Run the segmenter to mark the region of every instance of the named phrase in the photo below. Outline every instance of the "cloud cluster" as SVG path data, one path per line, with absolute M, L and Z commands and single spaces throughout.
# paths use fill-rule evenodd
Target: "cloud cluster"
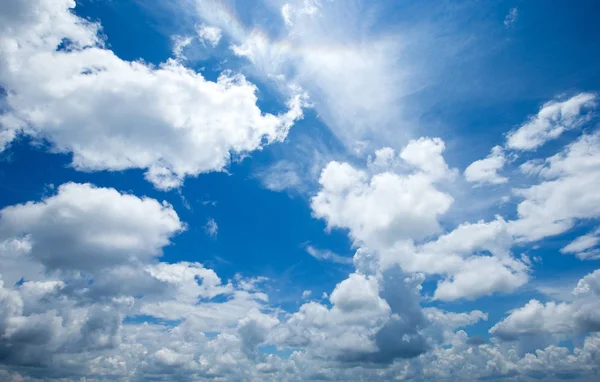
M 187 226 L 169 203 L 88 184 L 65 183 L 53 195 L 0 209 L 0 380 L 253 380 L 457 380 L 500 379 L 520 381 L 569 378 L 593 381 L 600 374 L 600 269 L 581 278 L 568 301 L 530 301 L 490 326 L 490 339 L 468 335 L 463 328 L 489 320 L 482 310 L 459 312 L 441 309 L 438 303 L 513 292 L 529 281 L 532 264 L 528 257 L 513 255 L 514 246 L 567 232 L 579 221 L 600 218 L 600 132 L 586 132 L 554 156 L 524 162 L 519 169 L 539 183 L 514 189 L 519 200 L 515 217 L 463 223 L 451 228 L 444 220 L 453 207 L 452 185 L 459 173 L 444 160 L 445 142 L 438 138 L 413 139 L 400 149 L 379 148 L 362 168 L 349 161 L 329 161 L 320 172 L 319 188 L 309 202 L 315 218 L 325 221 L 328 230 L 345 229 L 357 251 L 351 261 L 354 269 L 321 300 L 311 300 L 311 291 L 304 291 L 300 307 L 286 309 L 270 302 L 264 278 L 237 276 L 225 281 L 214 271 L 197 262 L 165 262 L 161 253 Z M 297 91 L 288 102 L 288 110 L 276 115 L 263 113 L 257 105 L 256 87 L 241 76 L 224 72 L 215 83 L 182 65 L 190 38 L 174 38 L 174 59 L 158 65 L 121 60 L 103 44 L 99 25 L 73 15 L 73 0 L 8 0 L 0 17 L 0 83 L 6 108 L 0 116 L 0 148 L 4 150 L 20 134 L 49 142 L 53 151 L 73 153 L 73 167 L 82 170 L 145 169 L 147 179 L 162 190 L 181 186 L 185 177 L 224 169 L 234 155 L 244 154 L 285 138 L 291 125 L 302 116 L 304 97 Z M 286 32 L 285 43 L 277 43 L 259 31 L 248 31 L 218 3 L 208 1 L 198 4 L 208 24 L 199 24 L 197 34 L 206 46 L 217 46 L 225 36 L 233 41 L 233 53 L 246 58 L 266 74 L 291 76 L 316 95 L 317 107 L 341 138 L 351 140 L 397 115 L 391 110 L 400 93 L 389 89 L 402 83 L 402 74 L 395 74 L 397 41 L 381 36 L 373 43 L 370 29 L 348 32 L 347 25 L 363 16 L 359 9 L 340 13 L 339 3 L 305 0 L 276 5 Z M 508 161 L 507 151 L 532 151 L 566 131 L 583 126 L 596 102 L 595 94 L 582 93 L 567 100 L 547 102 L 535 116 L 507 135 L 505 147 L 495 146 L 489 156 L 472 164 L 463 172 L 468 182 L 502 184 L 510 180 L 498 173 Z M 563 247 L 562 252 L 575 254 L 582 259 L 598 258 L 598 231 L 594 230 Z M 284 189 L 301 181 L 287 162 L 279 162 L 278 173 L 264 180 L 274 189 Z M 346 264 L 351 260 L 308 244 L 306 251 L 317 259 Z M 324 15 L 342 25 L 336 33 L 325 34 Z M 216 240 L 219 226 L 211 217 L 204 228 Z M 571 350 L 558 346 L 560 341 L 583 337 Z M 424 296 L 424 282 L 436 284 L 431 296 Z M 354 43 L 331 49 L 352 36 Z M 319 49 L 304 49 L 320 41 Z
M 0 29 L 0 84 L 5 90 L 5 101 L 8 111 L 0 116 L 0 149 L 4 149 L 18 134 L 49 140 L 53 151 L 73 153 L 72 167 L 87 171 L 138 168 L 146 170 L 145 177 L 160 189 L 180 187 L 185 176 L 194 176 L 204 172 L 224 170 L 233 155 L 244 154 L 285 138 L 293 122 L 302 117 L 303 95 L 296 94 L 287 102 L 288 110 L 276 115 L 263 113 L 257 105 L 256 87 L 239 74 L 222 73 L 216 82 L 207 81 L 202 75 L 184 67 L 177 60 L 168 60 L 157 67 L 140 61 L 132 62 L 122 60 L 105 47 L 99 32 L 99 25 L 75 16 L 70 10 L 76 5 L 72 0 L 37 0 L 24 4 L 17 0 L 10 0 L 6 5 Z M 203 36 L 214 43 L 216 38 L 214 31 L 203 28 Z M 185 43 L 180 41 L 178 50 L 182 50 Z
M 512 340 L 537 336 L 563 336 L 600 331 L 600 284 L 600 269 L 581 279 L 572 293 L 574 297 L 573 301 L 556 303 L 551 301 L 544 304 L 537 300 L 532 300 L 522 307 L 512 311 L 509 316 L 491 328 L 490 333 L 504 340 Z
M 592 118 L 592 111 L 597 105 L 597 95 L 592 93 L 581 93 L 565 100 L 555 99 L 544 104 L 536 115 L 530 117 L 526 123 L 507 133 L 505 147 L 499 146 L 493 147 L 488 157 L 471 163 L 464 171 L 466 181 L 481 184 L 500 184 L 508 182 L 508 178 L 500 175 L 498 171 L 502 170 L 507 162 L 506 153 L 509 149 L 513 152 L 532 151 L 542 146 L 547 142 L 557 138 L 566 131 L 581 127 Z
M 466 297 L 473 298 L 498 292 L 511 292 L 528 281 L 528 266 L 511 255 L 512 237 L 508 230 L 510 225 L 500 217 L 490 222 L 465 223 L 448 233 L 439 235 L 442 230 L 439 220 L 449 209 L 453 202 L 452 196 L 440 189 L 455 178 L 456 170 L 450 169 L 443 158 L 444 142 L 437 138 L 433 139 L 422 138 L 410 142 L 397 156 L 391 148 L 380 149 L 370 161 L 366 170 L 359 170 L 347 163 L 331 162 L 323 169 L 320 180 L 322 188 L 311 201 L 314 216 L 325 219 L 329 228 L 346 228 L 355 245 L 373 251 L 375 266 L 383 271 L 399 264 L 405 271 L 445 276 L 439 283 L 434 298 L 442 300 L 453 300 Z M 358 252 L 356 257 L 363 258 L 365 252 Z M 437 239 L 430 239 L 437 234 Z
M 257 281 L 241 278 L 224 283 L 214 272 L 197 263 L 167 263 L 158 261 L 165 246 L 169 245 L 171 237 L 186 228 L 172 207 L 168 204 L 86 184 L 67 183 L 59 187 L 56 194 L 40 201 L 6 207 L 0 211 L 0 267 L 2 274 L 0 281 L 0 361 L 5 365 L 33 367 L 42 374 L 127 377 L 157 373 L 195 373 L 199 375 L 218 375 L 227 364 L 213 359 L 220 353 L 214 349 L 234 346 L 228 357 L 236 357 L 235 351 L 244 354 L 263 341 L 248 329 L 249 317 L 277 323 L 276 319 L 263 313 L 268 296 L 256 289 Z M 207 332 L 222 333 L 216 338 L 207 338 Z
M 469 338 L 461 328 L 487 319 L 486 312 L 450 312 L 435 308 L 421 308 L 423 274 L 406 273 L 396 266 L 379 269 L 372 254 L 361 248 L 354 259 L 356 270 L 334 288 L 327 302 L 307 301 L 295 312 L 285 312 L 269 304 L 268 296 L 260 289 L 264 279 L 235 278 L 224 282 L 214 271 L 194 262 L 167 263 L 160 261 L 161 251 L 185 226 L 171 205 L 87 184 L 64 183 L 53 196 L 0 209 L 0 362 L 0 378 L 20 380 L 78 380 L 82 377 L 103 379 L 226 380 L 389 380 L 395 378 L 415 378 L 419 380 L 523 376 L 536 374 L 590 376 L 598 371 L 591 360 L 598 358 L 598 336 L 588 336 L 582 346 L 570 351 L 553 345 L 519 357 L 515 345 Z M 505 341 L 529 334 L 585 333 L 598 328 L 598 270 L 579 281 L 573 302 L 561 304 L 557 315 L 555 305 L 532 303 L 515 311 L 491 330 L 493 335 Z M 292 352 L 289 356 L 262 350 L 267 345 Z M 452 242 L 451 236 L 437 240 Z

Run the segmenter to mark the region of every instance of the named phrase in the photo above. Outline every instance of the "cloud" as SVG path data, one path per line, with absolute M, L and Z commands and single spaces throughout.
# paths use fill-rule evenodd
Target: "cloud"
M 512 292 L 528 282 L 533 262 L 511 253 L 515 241 L 531 241 L 567 230 L 580 219 L 597 219 L 595 192 L 599 134 L 585 134 L 552 158 L 527 162 L 522 170 L 541 182 L 514 191 L 521 199 L 516 220 L 500 217 L 450 226 L 446 218 L 453 207 L 456 173 L 444 160 L 445 143 L 437 137 L 412 140 L 401 149 L 382 147 L 361 167 L 350 160 L 326 161 L 310 205 L 314 216 L 327 222 L 328 229 L 345 229 L 357 250 L 352 261 L 355 269 L 334 287 L 327 301 L 303 301 L 299 309 L 284 310 L 279 301 L 270 302 L 266 278 L 237 275 L 228 281 L 198 262 L 166 262 L 161 253 L 186 226 L 170 204 L 89 184 L 65 183 L 50 196 L 0 209 L 0 379 L 197 380 L 459 380 L 557 378 L 594 379 L 598 373 L 600 313 L 599 306 L 600 272 L 591 273 L 579 281 L 569 302 L 529 302 L 493 326 L 491 341 L 469 335 L 461 329 L 488 319 L 488 314 L 479 310 L 461 312 L 423 306 L 423 299 L 449 301 Z M 172 60 L 156 67 L 119 60 L 97 38 L 98 27 L 69 13 L 74 1 L 38 1 L 31 3 L 10 1 L 0 19 L 0 45 L 9 53 L 0 58 L 0 79 L 12 86 L 6 96 L 10 109 L 3 117 L 3 146 L 19 134 L 48 139 L 55 151 L 73 152 L 73 166 L 86 170 L 140 168 L 158 188 L 179 187 L 185 177 L 223 169 L 233 155 L 241 154 L 285 138 L 290 125 L 301 116 L 302 97 L 293 98 L 289 111 L 278 115 L 265 114 L 257 107 L 256 88 L 243 78 L 226 72 L 214 83 Z M 337 3 L 309 1 L 290 2 L 282 13 L 289 32 L 280 43 L 256 31 L 250 33 L 240 26 L 209 22 L 234 38 L 237 51 L 261 69 L 287 69 L 323 102 L 324 118 L 338 125 L 351 120 L 349 131 L 336 132 L 350 141 L 372 127 L 371 122 L 394 120 L 397 77 L 380 70 L 394 66 L 396 42 L 380 35 L 372 46 L 366 38 L 337 51 L 326 49 L 343 40 L 347 25 L 329 34 L 321 33 L 332 19 L 350 24 L 369 15 L 352 8 L 348 15 L 338 12 Z M 537 146 L 556 135 L 554 123 L 573 127 L 586 117 L 573 105 L 552 106 L 532 119 L 539 131 L 522 135 Z M 473 163 L 464 175 L 477 183 L 502 183 L 503 151 L 494 148 L 489 157 Z M 296 187 L 294 176 L 304 167 L 279 161 L 269 179 L 273 189 Z M 595 231 L 562 248 L 564 252 L 589 253 L 595 243 Z M 309 245 L 306 252 L 319 259 L 347 263 L 349 259 Z M 549 343 L 524 354 L 521 343 L 540 338 Z M 320 51 L 295 50 L 324 37 L 328 41 Z M 585 335 L 571 350 L 555 345 L 578 335 Z M 424 296 L 424 281 L 437 283 L 432 296 Z M 219 227 L 212 218 L 206 228 L 209 235 L 216 235 Z M 185 39 L 173 53 L 183 61 Z M 196 105 L 203 95 L 209 100 L 206 110 Z
M 67 377 L 77 379 L 81 376 L 119 379 L 145 375 L 177 375 L 185 380 L 230 374 L 233 369 L 219 354 L 244 360 L 263 339 L 248 328 L 249 318 L 256 317 L 261 322 L 279 322 L 268 314 L 267 295 L 257 290 L 257 281 L 240 277 L 224 283 L 215 272 L 197 263 L 180 262 L 171 264 L 159 261 L 162 248 L 170 244 L 170 239 L 185 227 L 171 206 L 149 198 L 142 198 L 87 184 L 68 183 L 58 187 L 56 194 L 39 201 L 6 207 L 0 211 L 0 267 L 14 282 L 7 283 L 4 274 L 0 275 L 0 357 L 4 369 L 16 369 L 26 364 L 34 377 L 37 373 L 44 378 Z M 214 339 L 207 339 L 203 331 L 230 332 L 239 329 L 239 336 L 223 333 Z M 221 302 L 213 301 L 218 296 L 224 297 Z
M 319 182 L 322 188 L 310 202 L 315 217 L 325 219 L 329 228 L 349 228 L 352 239 L 358 244 L 368 242 L 388 243 L 404 238 L 420 239 L 440 231 L 437 217 L 447 211 L 453 201 L 452 197 L 436 189 L 433 184 L 451 173 L 440 154 L 444 146 L 440 140 L 430 139 L 410 142 L 398 157 L 410 168 L 414 168 L 416 172 L 405 175 L 388 171 L 371 174 L 355 168 L 347 163 L 331 162 L 323 169 Z
M 462 298 L 473 298 L 498 292 L 511 292 L 528 282 L 528 265 L 514 258 L 509 251 L 514 239 L 509 231 L 509 225 L 502 217 L 490 222 L 464 223 L 449 233 L 440 235 L 442 230 L 438 220 L 448 211 L 454 198 L 437 188 L 451 183 L 457 172 L 448 167 L 441 154 L 445 144 L 439 139 L 422 138 L 411 142 L 397 156 L 391 148 L 380 149 L 369 161 L 366 169 L 357 169 L 347 163 L 331 162 L 323 169 L 320 180 L 321 189 L 311 201 L 314 216 L 326 220 L 329 229 L 346 228 L 356 247 L 362 247 L 355 256 L 354 263 L 364 269 L 377 269 L 386 270 L 398 265 L 407 272 L 422 272 L 428 275 L 443 275 L 443 279 L 439 281 L 434 298 L 442 300 L 454 300 Z M 437 239 L 431 239 L 437 234 Z
M 513 7 L 515 8 L 511 8 L 505 17 L 504 22 L 504 24 L 507 28 L 513 25 L 517 21 L 518 17 L 518 7 Z
M 334 263 L 345 264 L 352 264 L 352 258 L 342 256 L 335 253 L 329 250 L 323 250 L 316 248 L 311 245 L 307 245 L 306 250 L 308 254 L 318 260 L 329 261 Z
M 177 35 L 172 37 L 173 42 L 173 46 L 172 48 L 174 57 L 177 61 L 182 62 L 188 59 L 187 58 L 184 53 L 184 50 L 192 44 L 193 38 L 189 36 L 179 36 Z
M 0 45 L 5 53 L 0 63 L 0 83 L 6 91 L 5 102 L 8 110 L 0 116 L 1 136 L 0 148 L 4 148 L 18 133 L 49 140 L 55 152 L 69 152 L 73 154 L 72 167 L 87 171 L 139 168 L 146 170 L 145 177 L 159 189 L 179 188 L 185 176 L 194 176 L 204 172 L 224 170 L 233 155 L 244 154 L 285 138 L 289 129 L 302 115 L 303 97 L 297 94 L 288 101 L 288 110 L 277 115 L 263 113 L 257 106 L 256 87 L 240 75 L 222 73 L 216 82 L 208 81 L 199 74 L 171 59 L 155 67 L 146 63 L 123 61 L 105 47 L 98 33 L 100 26 L 80 18 L 71 13 L 74 3 L 67 0 L 54 1 L 38 0 L 20 6 L 11 0 L 0 31 Z M 64 41 L 66 48 L 58 49 Z
M 583 235 L 577 238 L 567 245 L 560 250 L 562 254 L 575 254 L 579 258 L 583 260 L 592 260 L 600 258 L 600 254 L 599 249 L 595 248 L 600 242 L 600 231 L 598 229 L 585 235 Z
M 148 261 L 161 255 L 161 248 L 169 244 L 170 238 L 183 230 L 184 226 L 171 206 L 165 203 L 161 204 L 155 200 L 120 193 L 113 189 L 95 187 L 89 184 L 66 183 L 60 186 L 56 195 L 47 198 L 42 201 L 6 207 L 0 211 L 0 241 L 24 239 L 30 246 L 28 254 L 49 269 L 84 271 L 95 271 L 102 268 Z
M 542 161 L 526 162 L 521 168 L 528 173 L 537 175 L 543 180 L 539 183 L 527 188 L 514 189 L 514 193 L 524 199 L 517 205 L 518 219 L 511 223 L 510 231 L 523 240 L 534 241 L 546 237 L 560 234 L 572 228 L 577 219 L 590 219 L 600 217 L 600 200 L 595 190 L 600 180 L 600 132 L 596 132 L 589 134 L 584 134 L 567 146 L 559 153 Z
M 296 84 L 308 92 L 320 117 L 347 148 L 353 149 L 357 141 L 374 140 L 378 143 L 385 142 L 389 135 L 377 127 L 397 123 L 402 116 L 402 97 L 414 92 L 416 85 L 412 87 L 408 83 L 416 76 L 417 65 L 407 65 L 406 56 L 402 54 L 406 38 L 395 31 L 381 34 L 376 19 L 385 15 L 385 8 L 365 18 L 364 9 L 367 4 L 361 1 L 352 4 L 330 1 L 306 0 L 293 0 L 280 4 L 264 2 L 268 18 L 281 16 L 281 23 L 274 19 L 267 27 L 249 22 L 243 15 L 243 11 L 230 3 L 210 0 L 206 1 L 182 1 L 182 11 L 187 13 L 192 2 L 196 7 L 196 17 L 203 22 L 219 27 L 230 42 L 232 52 L 248 61 L 253 72 L 270 82 L 285 94 L 287 85 Z M 407 138 L 402 133 L 394 134 L 401 142 Z M 273 78 L 280 79 L 272 83 Z
M 508 178 L 499 175 L 498 171 L 504 167 L 506 160 L 502 147 L 496 145 L 485 159 L 478 160 L 472 163 L 465 169 L 464 173 L 465 179 L 469 182 L 473 182 L 481 184 L 487 183 L 490 184 L 500 184 L 508 182 Z
M 205 226 L 204 227 L 206 234 L 212 238 L 216 238 L 216 237 L 218 233 L 218 226 L 216 222 L 213 218 L 209 218 Z
M 512 311 L 510 315 L 490 329 L 490 333 L 504 340 L 514 340 L 522 338 L 527 340 L 528 336 L 548 336 L 573 334 L 600 331 L 600 307 L 599 298 L 600 269 L 581 279 L 573 292 L 575 299 L 571 302 L 564 302 L 558 303 L 551 301 L 544 304 L 536 300 L 532 300 L 522 307 Z
M 209 26 L 205 24 L 201 24 L 197 29 L 197 34 L 199 39 L 204 42 L 209 44 L 213 47 L 216 47 L 219 43 L 221 39 L 222 35 L 222 31 L 218 28 L 213 26 Z
M 403 277 L 402 273 L 397 268 L 379 275 L 366 275 L 356 272 L 338 284 L 330 295 L 331 308 L 313 301 L 303 305 L 275 333 L 275 341 L 281 346 L 303 347 L 310 358 L 325 359 L 348 363 L 364 362 L 371 363 L 391 363 L 394 359 L 411 358 L 425 352 L 428 345 L 418 329 L 427 325 L 419 306 L 419 296 L 412 279 Z
M 580 127 L 591 119 L 591 109 L 596 107 L 596 94 L 590 93 L 580 93 L 564 101 L 554 100 L 545 103 L 537 114 L 529 118 L 528 122 L 506 134 L 506 140 L 505 147 L 495 146 L 487 157 L 473 162 L 464 171 L 465 179 L 469 182 L 480 184 L 503 184 L 508 182 L 508 178 L 499 175 L 498 171 L 503 169 L 507 162 L 506 153 L 512 151 L 511 158 L 516 159 L 518 155 L 513 151 L 530 151 L 542 146 L 548 141 L 559 137 L 563 132 Z M 522 171 L 526 173 L 534 173 L 539 170 L 539 164 L 535 161 L 530 161 L 521 165 Z
M 506 144 L 507 148 L 518 150 L 533 150 L 541 146 L 548 141 L 556 138 L 566 131 L 577 128 L 589 120 L 590 116 L 584 112 L 596 106 L 596 95 L 592 93 L 580 93 L 566 100 L 562 101 L 555 100 L 545 103 L 537 114 L 533 116 L 524 124 L 518 128 L 508 133 Z

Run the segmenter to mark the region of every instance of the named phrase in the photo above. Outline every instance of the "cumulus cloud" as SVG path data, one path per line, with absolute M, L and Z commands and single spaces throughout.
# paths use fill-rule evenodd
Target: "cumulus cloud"
M 560 234 L 572 228 L 577 219 L 590 219 L 600 217 L 600 197 L 595 190 L 600 181 L 600 132 L 596 132 L 589 134 L 584 134 L 555 155 L 542 161 L 526 162 L 522 167 L 527 173 L 540 176 L 541 182 L 528 188 L 515 189 L 515 194 L 523 199 L 518 205 L 517 210 L 519 219 L 511 223 L 511 232 L 525 240 L 538 240 L 545 237 Z
M 465 169 L 464 173 L 465 179 L 469 182 L 474 182 L 482 184 L 486 183 L 493 184 L 499 184 L 506 183 L 509 179 L 498 174 L 498 171 L 504 167 L 506 160 L 502 147 L 496 145 L 485 159 L 478 160 L 472 163 Z
M 179 187 L 186 176 L 194 176 L 204 172 L 224 170 L 232 156 L 259 149 L 266 144 L 282 140 L 295 120 L 302 117 L 303 96 L 296 94 L 287 103 L 289 110 L 278 115 L 263 113 L 257 106 L 256 87 L 240 75 L 222 73 L 216 82 L 207 81 L 199 74 L 170 59 L 157 67 L 141 62 L 123 61 L 105 47 L 98 33 L 99 25 L 75 16 L 71 10 L 76 4 L 69 0 L 52 1 L 38 0 L 25 4 L 11 0 L 4 15 L 0 35 L 0 46 L 4 53 L 0 62 L 0 83 L 6 91 L 5 102 L 9 110 L 0 116 L 1 136 L 0 148 L 4 148 L 20 133 L 51 142 L 53 151 L 73 153 L 72 167 L 87 171 L 137 168 L 146 169 L 146 178 L 160 189 Z M 181 54 L 186 40 L 176 43 L 176 55 Z
M 440 139 L 421 138 L 410 142 L 397 156 L 391 148 L 378 150 L 365 169 L 357 169 L 347 163 L 331 162 L 323 169 L 320 180 L 322 188 L 312 200 L 311 205 L 315 216 L 325 219 L 329 228 L 347 228 L 356 246 L 365 248 L 355 256 L 355 264 L 372 267 L 384 270 L 399 264 L 406 271 L 445 276 L 439 283 L 434 298 L 442 300 L 453 300 L 461 298 L 473 298 L 498 292 L 511 292 L 528 282 L 528 265 L 510 255 L 510 248 L 513 242 L 507 222 L 500 217 L 491 222 L 465 223 L 449 233 L 440 235 L 439 219 L 447 212 L 453 202 L 453 197 L 438 189 L 454 179 L 456 171 L 449 168 L 442 156 L 444 144 Z M 365 262 L 365 256 L 370 253 L 374 255 Z M 424 240 L 437 234 L 436 240 Z
M 213 271 L 197 263 L 180 262 L 171 264 L 158 261 L 163 247 L 169 245 L 171 237 L 182 231 L 185 226 L 171 206 L 149 198 L 142 198 L 87 184 L 68 183 L 58 187 L 56 194 L 42 200 L 6 207 L 0 211 L 0 232 L 2 248 L 0 267 L 13 281 L 7 283 L 4 273 L 0 277 L 0 359 L 4 369 L 27 365 L 44 378 L 90 376 L 118 378 L 162 374 L 194 379 L 227 374 L 228 362 L 218 356 L 225 353 L 234 360 L 251 353 L 264 339 L 257 331 L 267 323 L 278 323 L 268 314 L 267 295 L 257 290 L 257 281 L 240 277 L 225 283 Z M 210 340 L 202 332 L 225 332 Z M 213 299 L 218 296 L 225 297 L 219 303 Z M 248 318 L 255 317 L 258 323 L 252 324 Z M 227 334 L 237 330 L 239 335 Z
M 592 109 L 597 106 L 597 95 L 593 93 L 580 93 L 566 100 L 553 100 L 545 103 L 537 114 L 529 118 L 527 122 L 506 134 L 505 146 L 495 146 L 487 157 L 473 162 L 464 171 L 465 179 L 469 182 L 480 184 L 502 184 L 508 182 L 508 178 L 498 174 L 498 171 L 502 170 L 507 162 L 507 151 L 512 151 L 512 157 L 517 158 L 515 151 L 532 151 L 543 145 L 548 141 L 557 138 L 567 130 L 579 128 L 592 118 Z M 521 165 L 522 172 L 533 173 L 539 170 L 539 164 L 535 161 L 530 161 Z
M 533 150 L 541 146 L 548 141 L 556 138 L 566 131 L 580 127 L 584 123 L 589 120 L 590 115 L 585 112 L 596 106 L 596 95 L 592 93 L 581 93 L 563 101 L 556 100 L 545 103 L 536 115 L 532 116 L 527 122 L 513 131 L 508 132 L 506 146 L 511 149 L 522 150 Z
M 45 198 L 0 209 L 0 379 L 27 380 L 79 380 L 85 378 L 124 380 L 446 380 L 556 378 L 593 379 L 597 376 L 600 338 L 595 332 L 600 329 L 600 271 L 580 279 L 570 301 L 530 301 L 490 328 L 493 339 L 470 337 L 462 328 L 489 319 L 484 311 L 455 312 L 433 307 L 421 308 L 424 297 L 431 303 L 513 292 L 528 281 L 532 261 L 512 256 L 514 241 L 530 241 L 566 231 L 580 219 L 598 218 L 593 184 L 598 184 L 598 133 L 584 135 L 553 157 L 527 162 L 521 169 L 542 183 L 514 191 L 521 199 L 515 221 L 499 217 L 449 227 L 444 218 L 454 204 L 450 189 L 457 173 L 444 160 L 445 143 L 439 138 L 414 139 L 399 151 L 389 147 L 377 150 L 364 166 L 332 160 L 322 169 L 318 190 L 309 203 L 315 217 L 326 221 L 328 229 L 346 229 L 357 251 L 352 260 L 355 269 L 319 302 L 304 300 L 297 310 L 286 311 L 265 293 L 265 278 L 236 276 L 228 281 L 198 262 L 161 262 L 162 251 L 186 227 L 170 204 L 88 184 L 67 183 Z M 85 170 L 140 168 L 158 188 L 177 188 L 186 176 L 224 169 L 232 155 L 245 153 L 284 138 L 291 124 L 302 115 L 302 96 L 292 97 L 288 112 L 266 115 L 257 107 L 256 88 L 242 77 L 225 72 L 215 83 L 182 66 L 187 39 L 175 40 L 174 59 L 158 66 L 122 61 L 102 45 L 97 26 L 70 13 L 75 2 L 38 0 L 26 3 L 10 0 L 0 18 L 0 45 L 6 53 L 0 60 L 0 77 L 9 109 L 2 117 L 2 148 L 19 133 L 51 142 L 53 150 L 73 153 L 73 167 Z M 326 103 L 325 118 L 337 124 L 353 120 L 348 137 L 378 121 L 388 121 L 389 115 L 368 116 L 374 110 L 388 110 L 398 97 L 380 89 L 393 87 L 400 79 L 385 77 L 395 55 L 385 50 L 396 42 L 360 43 L 338 51 L 294 53 L 259 33 L 249 33 L 234 22 L 224 26 L 217 21 L 200 26 L 199 35 L 211 47 L 220 43 L 221 29 L 235 40 L 234 51 L 265 70 L 285 68 L 278 60 L 297 60 L 295 75 Z M 531 150 L 584 122 L 595 98 L 549 102 L 525 125 L 509 134 L 506 148 L 493 148 L 489 157 L 473 163 L 464 173 L 467 180 L 479 183 L 503 184 L 504 149 Z M 336 4 L 307 0 L 287 3 L 281 11 L 292 40 L 301 46 L 322 35 L 322 18 L 336 16 Z M 524 354 L 517 343 L 540 337 L 552 343 L 581 334 L 587 336 L 572 349 L 544 345 Z M 282 161 L 270 183 L 277 190 L 296 185 L 297 167 Z M 596 230 L 564 247 L 563 252 L 589 256 L 597 243 Z M 305 250 L 316 259 L 347 263 L 349 259 L 308 245 Z M 423 297 L 422 286 L 429 276 L 437 284 L 432 296 Z M 210 236 L 217 235 L 218 225 L 211 219 L 205 228 Z M 304 291 L 301 298 L 308 300 L 311 291 Z
M 532 300 L 522 307 L 512 311 L 510 315 L 490 329 L 490 333 L 504 340 L 512 340 L 534 336 L 545 336 L 573 334 L 600 331 L 600 306 L 599 299 L 600 269 L 580 279 L 577 286 L 573 291 L 574 300 L 570 302 L 558 302 L 550 301 L 544 304 L 537 300 Z
M 433 184 L 443 177 L 449 175 L 449 171 L 441 155 L 444 145 L 440 140 L 421 140 L 412 142 L 398 155 L 408 167 L 416 169 L 413 173 L 403 174 L 387 171 L 370 174 L 363 170 L 357 169 L 347 163 L 331 162 L 323 169 L 319 182 L 322 188 L 311 201 L 311 206 L 316 217 L 325 219 L 329 228 L 349 228 L 352 239 L 358 244 L 375 242 L 388 243 L 404 238 L 422 238 L 440 231 L 437 217 L 447 211 L 454 200 L 451 196 L 438 190 Z

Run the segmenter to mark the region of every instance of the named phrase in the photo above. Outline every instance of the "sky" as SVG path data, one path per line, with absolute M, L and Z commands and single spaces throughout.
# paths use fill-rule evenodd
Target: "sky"
M 600 377 L 600 33 L 597 1 L 536 1 L 248 0 L 2 0 L 0 19 L 0 380 L 5 381 L 523 381 L 597 381 Z

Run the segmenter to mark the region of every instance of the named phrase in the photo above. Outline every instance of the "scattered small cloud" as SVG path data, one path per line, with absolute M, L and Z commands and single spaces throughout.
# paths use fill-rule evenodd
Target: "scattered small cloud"
M 218 233 L 218 225 L 214 219 L 213 218 L 209 218 L 205 226 L 204 227 L 206 234 L 212 238 L 216 238 Z
M 510 9 L 504 20 L 504 24 L 507 28 L 511 26 L 517 21 L 518 17 L 518 9 L 519 8 L 515 7 L 511 9 Z
M 352 258 L 339 255 L 329 250 L 324 250 L 316 248 L 311 245 L 307 245 L 306 248 L 307 253 L 316 259 L 319 260 L 332 262 L 340 264 L 352 264 Z

